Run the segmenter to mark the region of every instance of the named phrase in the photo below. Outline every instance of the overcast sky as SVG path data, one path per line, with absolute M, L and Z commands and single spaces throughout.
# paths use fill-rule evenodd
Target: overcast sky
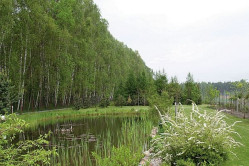
M 233 81 L 242 79 L 249 79 L 249 0 L 94 0 L 100 9 L 102 15 L 109 23 L 109 29 L 113 36 L 124 43 L 129 47 L 138 51 L 148 67 L 154 70 L 160 70 L 164 69 L 169 77 L 176 75 L 181 82 L 185 81 L 188 72 L 191 72 L 194 76 L 195 81 L 209 81 L 213 82 L 222 81 Z

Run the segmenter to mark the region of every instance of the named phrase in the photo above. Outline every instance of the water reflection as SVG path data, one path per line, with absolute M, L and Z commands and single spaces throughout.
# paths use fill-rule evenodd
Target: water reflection
M 20 135 L 20 139 L 37 139 L 41 134 L 45 134 L 51 131 L 53 132 L 49 139 L 49 148 L 56 147 L 58 151 L 59 157 L 52 157 L 52 165 L 96 165 L 93 157 L 92 156 L 92 152 L 96 152 L 104 156 L 110 155 L 111 146 L 118 146 L 122 144 L 128 145 L 132 147 L 136 150 L 146 144 L 151 124 L 147 125 L 148 121 L 144 118 L 136 116 L 128 117 L 102 116 L 100 117 L 88 117 L 72 119 L 61 119 L 53 120 L 42 122 L 37 126 L 35 126 L 25 131 L 24 135 Z

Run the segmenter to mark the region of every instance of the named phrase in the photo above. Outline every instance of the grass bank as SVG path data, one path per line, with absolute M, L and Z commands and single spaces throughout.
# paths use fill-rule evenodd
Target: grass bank
M 82 116 L 91 116 L 110 115 L 139 115 L 144 113 L 150 108 L 146 106 L 130 106 L 120 107 L 110 106 L 106 108 L 92 108 L 76 110 L 70 109 L 72 108 L 67 109 L 51 110 L 47 111 L 35 112 L 26 113 L 21 115 L 17 115 L 20 116 L 18 117 L 24 120 L 32 126 L 38 124 L 40 123 L 38 122 L 45 121 L 54 119 L 73 118 L 74 118 Z
M 229 160 L 225 163 L 224 162 L 223 166 L 245 166 L 249 165 L 249 119 L 243 119 L 233 116 L 229 114 L 223 113 L 226 115 L 226 119 L 225 119 L 227 123 L 232 124 L 237 121 L 240 121 L 240 123 L 237 123 L 234 127 L 234 128 L 238 134 L 242 137 L 240 137 L 236 134 L 235 134 L 232 136 L 236 139 L 235 140 L 243 144 L 243 146 L 238 147 L 233 150 L 233 151 L 236 155 L 237 156 L 231 155 Z M 206 110 L 208 112 L 215 112 L 216 110 L 209 108 L 208 105 L 202 105 L 198 107 L 200 111 Z M 189 110 L 189 113 L 192 107 L 190 106 L 184 106 L 184 111 L 188 112 Z

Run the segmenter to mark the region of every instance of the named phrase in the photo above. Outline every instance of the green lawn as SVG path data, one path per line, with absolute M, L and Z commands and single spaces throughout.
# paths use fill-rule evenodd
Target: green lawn
M 238 147 L 232 151 L 238 156 L 231 155 L 230 160 L 225 163 L 224 166 L 248 166 L 249 164 L 249 119 L 243 119 L 232 116 L 228 114 L 225 114 L 227 123 L 232 124 L 237 121 L 242 121 L 234 126 L 234 129 L 238 132 L 241 137 L 241 138 L 236 134 L 234 134 L 234 138 L 239 142 L 243 144 L 243 146 L 239 147 Z M 208 108 L 207 105 L 200 105 L 202 106 L 198 106 L 200 111 L 206 110 L 207 112 L 211 112 L 215 111 L 215 110 Z M 190 111 L 191 110 L 191 106 L 184 106 L 184 110 L 186 111 Z
M 56 118 L 57 119 L 70 118 L 74 118 L 82 116 L 91 116 L 110 115 L 125 115 L 138 114 L 145 113 L 148 109 L 150 107 L 144 106 L 130 106 L 120 107 L 110 106 L 107 108 L 90 108 L 86 109 L 74 110 L 70 108 L 69 109 L 55 110 L 36 112 L 32 112 L 19 115 L 19 119 L 20 118 L 24 120 L 32 126 L 33 126 L 40 123 L 38 122 L 52 120 Z

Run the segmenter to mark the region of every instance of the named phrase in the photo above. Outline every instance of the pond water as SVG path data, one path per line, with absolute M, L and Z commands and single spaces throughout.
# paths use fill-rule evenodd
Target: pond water
M 130 147 L 133 152 L 141 151 L 146 149 L 149 143 L 149 136 L 152 124 L 147 118 L 137 116 L 127 117 L 103 116 L 99 117 L 86 117 L 74 119 L 61 119 L 53 120 L 42 122 L 37 126 L 33 127 L 29 129 L 22 135 L 20 135 L 20 139 L 37 139 L 39 135 L 48 133 L 49 131 L 53 131 L 49 139 L 49 148 L 56 147 L 58 153 L 58 157 L 52 157 L 52 165 L 68 165 L 72 166 L 77 165 L 96 165 L 95 160 L 92 154 L 94 152 L 102 156 L 107 156 L 111 154 L 111 150 L 113 146 L 118 147 L 121 145 L 125 145 Z

